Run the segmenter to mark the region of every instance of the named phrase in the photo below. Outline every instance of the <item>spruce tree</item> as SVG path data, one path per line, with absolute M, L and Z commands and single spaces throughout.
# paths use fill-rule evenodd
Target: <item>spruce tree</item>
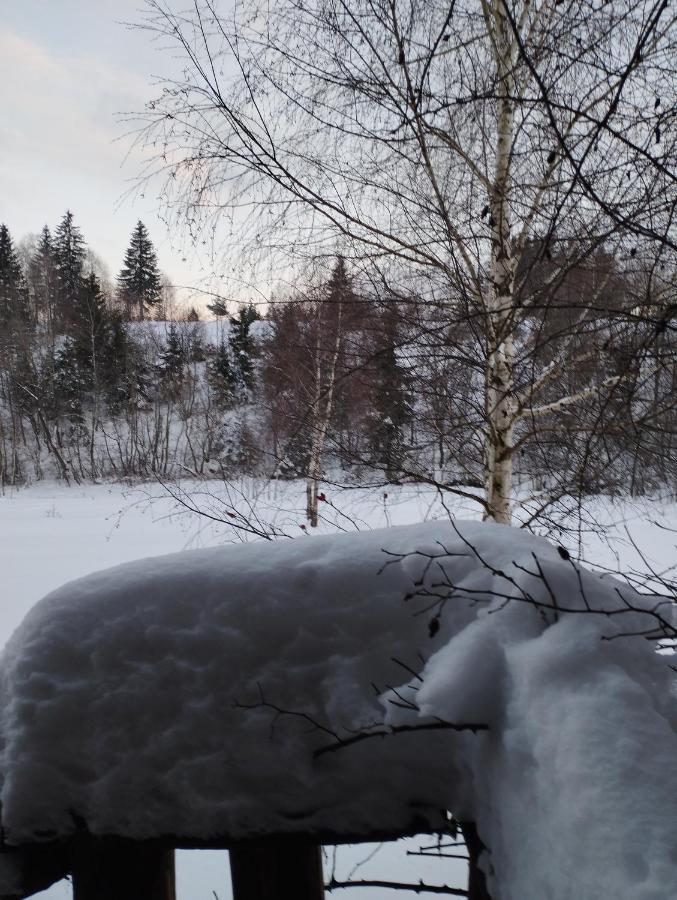
M 129 246 L 126 252 L 123 266 L 118 277 L 119 294 L 128 319 L 132 318 L 135 310 L 140 320 L 144 319 L 147 311 L 161 302 L 161 281 L 157 263 L 157 258 L 146 228 L 139 220 L 132 234 Z
M 93 271 L 83 280 L 73 313 L 73 321 L 71 330 L 74 341 L 74 351 L 84 384 L 97 387 L 101 377 L 100 363 L 105 353 L 105 349 L 110 339 L 110 322 L 105 300 L 99 281 Z
M 83 377 L 83 373 L 78 360 L 78 355 L 75 338 L 67 336 L 57 351 L 54 362 L 53 403 L 52 415 L 56 417 L 65 416 L 73 425 L 80 425 L 84 419 L 82 403 L 87 385 Z
M 29 313 L 27 288 L 23 272 L 8 229 L 5 224 L 0 224 L 0 327 L 2 331 L 3 342 L 16 336 L 19 330 L 27 325 L 30 317 Z
M 110 367 L 110 346 L 114 335 L 105 299 L 97 276 L 92 272 L 83 278 L 69 313 L 68 336 L 60 345 L 55 355 L 54 368 L 55 413 L 65 415 L 72 423 L 81 423 L 83 419 L 83 403 L 87 400 L 95 400 L 110 393 L 109 379 L 117 379 L 117 368 Z
M 100 362 L 101 379 L 105 388 L 110 412 L 114 415 L 118 414 L 125 404 L 133 402 L 135 398 L 145 399 L 144 382 L 145 371 L 126 331 L 120 312 L 109 312 L 109 318 L 107 339 L 102 351 Z
M 399 360 L 397 350 L 400 340 L 399 318 L 397 309 L 393 306 L 385 310 L 374 348 L 372 383 L 372 415 L 367 424 L 367 434 L 372 463 L 383 469 L 387 480 L 397 482 L 400 478 L 407 450 L 404 435 L 405 426 L 411 421 L 412 415 L 410 400 L 410 377 Z
M 167 333 L 166 344 L 160 355 L 160 362 L 158 367 L 160 376 L 170 397 L 178 396 L 183 381 L 186 358 L 185 347 L 175 324 L 171 323 Z
M 248 304 L 241 306 L 236 316 L 230 319 L 230 327 L 229 343 L 233 361 L 233 366 L 237 383 L 242 394 L 246 393 L 253 388 L 254 376 L 254 360 L 257 354 L 257 349 L 251 331 L 251 325 L 256 321 L 260 320 L 260 316 L 252 302 Z
M 207 364 L 207 373 L 209 384 L 213 391 L 218 405 L 225 408 L 231 405 L 234 401 L 237 387 L 237 379 L 231 361 L 228 344 L 222 338 L 213 356 Z
M 85 253 L 85 243 L 79 228 L 75 225 L 72 212 L 67 210 L 56 231 L 53 243 L 53 250 L 56 281 L 56 325 L 62 329 L 67 329 L 72 322 L 83 282 L 83 268 Z
M 353 294 L 351 282 L 348 276 L 345 260 L 342 256 L 338 256 L 326 286 L 326 303 L 336 306 L 340 304 L 352 303 L 355 299 Z
M 211 303 L 207 304 L 207 308 L 215 317 L 219 318 L 228 315 L 227 301 L 217 297 Z
M 37 247 L 30 261 L 29 268 L 29 275 L 30 289 L 35 315 L 36 322 L 45 324 L 51 332 L 53 326 L 56 308 L 57 292 L 57 287 L 55 257 L 52 238 L 49 228 L 45 225 L 42 229 Z

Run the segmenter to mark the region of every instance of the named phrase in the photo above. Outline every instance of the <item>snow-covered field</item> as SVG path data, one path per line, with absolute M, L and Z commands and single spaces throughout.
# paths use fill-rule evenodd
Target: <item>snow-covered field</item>
M 191 490 L 192 500 L 208 514 L 204 518 L 188 512 L 158 484 L 126 488 L 115 484 L 71 488 L 44 483 L 0 496 L 0 545 L 3 549 L 3 601 L 0 611 L 0 639 L 4 643 L 30 607 L 47 592 L 76 577 L 126 561 L 188 548 L 205 547 L 248 537 L 238 530 L 240 512 L 263 528 L 271 527 L 304 541 L 313 539 L 303 531 L 304 486 L 300 484 L 261 484 L 246 481 L 228 490 L 211 485 L 203 490 Z M 607 524 L 604 532 L 562 535 L 561 542 L 575 553 L 581 539 L 588 560 L 613 567 L 645 568 L 648 561 L 660 572 L 676 563 L 677 515 L 676 506 L 654 503 L 608 505 L 598 501 L 592 513 Z M 435 493 L 406 486 L 373 491 L 353 490 L 334 495 L 328 490 L 324 509 L 326 520 L 320 531 L 363 529 L 410 523 L 446 515 Z M 406 847 L 416 849 L 418 841 L 406 845 L 339 850 L 337 880 L 347 877 L 358 862 L 373 853 L 373 858 L 351 875 L 356 878 L 383 878 L 413 882 L 419 880 L 463 886 L 464 864 L 449 859 L 431 860 L 406 856 Z M 178 854 L 178 890 L 180 900 L 230 898 L 226 854 L 204 851 Z M 62 884 L 40 896 L 52 899 L 70 897 L 70 887 Z M 355 900 L 379 897 L 386 892 L 351 890 L 350 895 Z M 453 506 L 454 514 L 477 517 L 475 509 Z

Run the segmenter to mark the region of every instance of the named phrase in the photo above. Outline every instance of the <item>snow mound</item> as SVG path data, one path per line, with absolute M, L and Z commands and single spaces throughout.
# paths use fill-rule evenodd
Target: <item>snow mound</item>
M 65 585 L 35 606 L 10 641 L 1 660 L 2 830 L 9 845 L 66 838 L 78 830 L 140 838 L 174 835 L 180 843 L 302 832 L 329 841 L 438 828 L 443 808 L 475 823 L 488 850 L 484 861 L 495 900 L 664 900 L 677 894 L 677 708 L 668 660 L 655 654 L 649 641 L 625 633 L 646 631 L 655 599 L 641 597 L 620 584 L 579 569 L 546 542 L 514 529 L 489 524 L 441 522 L 379 531 L 193 551 L 123 565 Z M 454 730 L 458 724 L 483 725 L 487 730 Z

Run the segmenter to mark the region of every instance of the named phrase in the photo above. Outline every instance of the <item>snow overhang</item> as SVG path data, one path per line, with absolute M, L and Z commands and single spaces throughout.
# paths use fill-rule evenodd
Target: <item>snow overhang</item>
M 665 823 L 677 813 L 677 775 L 665 765 L 677 749 L 668 667 L 643 640 L 607 638 L 646 627 L 651 601 L 574 565 L 548 543 L 506 526 L 441 522 L 373 532 L 193 551 L 131 563 L 70 583 L 39 602 L 16 632 L 2 656 L 2 825 L 6 848 L 56 847 L 84 832 L 143 841 L 165 840 L 176 846 L 222 846 L 266 836 L 304 836 L 329 844 L 440 829 L 448 811 L 477 823 L 496 872 L 528 869 L 523 850 L 569 861 L 585 820 L 588 845 L 596 807 L 603 809 L 601 865 L 612 871 L 616 854 L 608 829 L 640 820 L 661 878 L 674 876 L 674 852 Z M 614 611 L 624 599 L 637 607 L 618 617 Z M 623 772 L 634 766 L 632 791 L 624 788 Z M 585 766 L 594 766 L 601 782 L 592 788 Z M 539 810 L 540 822 L 525 820 L 524 806 Z M 624 754 L 609 752 L 620 732 Z M 545 869 L 538 896 L 550 890 Z M 635 709 L 638 693 L 652 700 Z M 554 834 L 565 849 L 553 850 Z

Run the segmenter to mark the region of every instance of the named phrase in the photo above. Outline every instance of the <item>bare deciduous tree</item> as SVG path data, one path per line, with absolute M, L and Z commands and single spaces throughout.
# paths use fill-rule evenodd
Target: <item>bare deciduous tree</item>
M 528 384 L 516 384 L 516 365 L 526 346 L 523 337 L 538 309 L 548 308 L 563 277 L 601 249 L 612 256 L 665 261 L 677 248 L 673 223 L 676 200 L 673 61 L 676 35 L 674 12 L 662 0 L 623 0 L 617 3 L 485 0 L 439 3 L 428 0 L 286 0 L 278 5 L 241 3 L 226 15 L 213 0 L 197 0 L 188 15 L 175 13 L 161 0 L 149 0 L 146 26 L 178 45 L 186 61 L 182 79 L 168 83 L 147 110 L 139 139 L 158 150 L 147 176 L 166 176 L 166 200 L 196 232 L 229 211 L 240 231 L 268 253 L 281 246 L 295 252 L 340 246 L 347 255 L 390 263 L 425 278 L 430 297 L 447 298 L 450 321 L 461 310 L 473 316 L 483 363 L 484 515 L 501 522 L 510 521 L 514 462 L 521 425 L 576 408 L 592 395 L 615 390 L 624 375 L 543 401 L 543 391 L 557 383 L 558 363 L 533 366 Z M 537 239 L 542 257 L 556 261 L 546 287 L 532 293 L 524 257 Z M 574 253 L 551 252 L 550 243 L 573 241 Z M 615 307 L 604 314 L 626 319 L 632 311 Z M 573 328 L 589 316 L 585 308 Z

